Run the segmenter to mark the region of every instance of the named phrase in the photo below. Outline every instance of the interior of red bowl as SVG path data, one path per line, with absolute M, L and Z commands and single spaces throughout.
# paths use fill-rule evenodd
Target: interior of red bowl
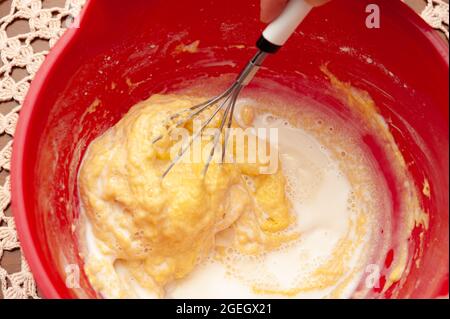
M 90 0 L 85 8 L 79 29 L 70 30 L 53 50 L 34 81 L 21 114 L 14 145 L 12 176 L 13 208 L 21 242 L 40 289 L 45 297 L 97 297 L 84 275 L 73 225 L 78 215 L 77 173 L 83 155 L 92 140 L 119 120 L 131 106 L 155 93 L 172 91 L 183 85 L 186 80 L 237 72 L 254 53 L 254 43 L 264 26 L 259 21 L 258 1 L 195 1 L 157 0 L 111 1 Z M 448 179 L 448 47 L 411 11 L 399 1 L 369 1 L 379 5 L 381 14 L 381 28 L 370 29 L 365 26 L 367 1 L 351 0 L 336 0 L 312 12 L 284 48 L 274 57 L 269 59 L 259 76 L 272 79 L 304 95 L 333 107 L 340 107 L 329 93 L 329 80 L 319 68 L 324 65 L 341 80 L 369 93 L 386 119 L 418 188 L 422 189 L 424 178 L 429 181 L 432 191 L 430 197 L 422 196 L 421 205 L 430 218 L 428 229 L 415 228 L 410 237 L 410 270 L 400 282 L 387 289 L 375 288 L 373 297 L 434 297 L 448 294 Z M 200 40 L 201 49 L 197 53 L 173 55 L 176 46 Z M 81 270 L 80 287 L 67 285 L 67 275 L 73 274 L 74 266 Z M 395 256 L 386 254 L 386 269 Z M 419 264 L 414 262 L 418 257 L 423 261 Z

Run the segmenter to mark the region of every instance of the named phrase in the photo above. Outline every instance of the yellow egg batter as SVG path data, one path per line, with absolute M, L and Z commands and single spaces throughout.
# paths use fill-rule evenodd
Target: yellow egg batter
M 282 232 L 296 219 L 290 212 L 290 203 L 285 196 L 285 179 L 280 169 L 274 174 L 258 174 L 259 163 L 223 164 L 213 162 L 203 177 L 204 161 L 177 164 L 163 180 L 161 176 L 171 161 L 169 151 L 177 142 L 171 139 L 164 124 L 170 115 L 199 103 L 203 99 L 173 95 L 154 95 L 149 99 L 133 107 L 121 121 L 91 144 L 81 167 L 79 177 L 79 189 L 84 209 L 103 254 L 113 256 L 114 262 L 106 262 L 102 259 L 90 258 L 86 264 L 86 272 L 94 288 L 112 297 L 128 297 L 127 290 L 115 282 L 98 280 L 98 273 L 105 273 L 106 277 L 112 275 L 115 266 L 119 265 L 129 270 L 143 288 L 153 291 L 161 298 L 164 294 L 164 288 L 167 283 L 185 276 L 214 248 L 215 236 L 219 232 L 232 227 L 235 248 L 247 254 L 258 254 L 276 247 L 299 236 L 294 232 Z M 243 176 L 251 180 L 255 188 L 251 189 Z M 216 128 L 219 124 L 219 116 L 210 126 Z M 188 122 L 184 126 L 192 132 L 192 123 Z M 153 144 L 154 139 L 162 134 L 164 138 Z

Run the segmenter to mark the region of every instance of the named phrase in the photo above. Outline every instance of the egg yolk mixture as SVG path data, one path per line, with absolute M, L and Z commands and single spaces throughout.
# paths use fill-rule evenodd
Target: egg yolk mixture
M 378 172 L 377 162 L 369 157 L 361 143 L 359 134 L 346 126 L 346 121 L 339 121 L 314 107 L 301 109 L 286 99 L 275 102 L 271 94 L 251 94 L 240 99 L 236 105 L 234 127 L 255 130 L 259 128 L 276 128 L 278 133 L 277 158 L 279 165 L 271 174 L 261 174 L 262 162 L 212 162 L 204 175 L 205 161 L 179 161 L 163 179 L 163 174 L 171 162 L 171 150 L 178 147 L 175 140 L 171 138 L 166 124 L 171 115 L 205 101 L 204 96 L 181 94 L 155 95 L 133 107 L 120 121 L 90 144 L 79 171 L 79 192 L 81 200 L 80 235 L 86 274 L 93 288 L 105 298 L 168 298 L 348 297 L 363 293 L 373 287 L 359 287 L 368 266 L 381 264 L 393 241 L 389 236 L 378 236 L 382 228 L 389 234 L 390 197 L 383 191 L 387 185 Z M 393 263 L 392 282 L 397 281 L 406 267 L 401 257 Z M 195 129 L 191 120 L 181 126 L 193 135 Z M 220 126 L 221 116 L 217 116 L 207 127 L 216 128 Z M 407 192 L 411 204 L 415 196 L 414 192 Z M 204 120 L 212 112 L 207 112 L 200 117 Z M 231 152 L 247 151 L 234 147 Z
M 205 161 L 177 164 L 163 180 L 162 175 L 170 161 L 169 151 L 176 141 L 172 141 L 163 124 L 170 115 L 200 103 L 202 99 L 185 96 L 156 95 L 136 106 L 113 128 L 92 143 L 80 172 L 80 192 L 86 212 L 103 254 L 114 255 L 114 263 L 106 263 L 102 260 L 92 260 L 87 263 L 86 270 L 94 286 L 117 297 L 127 297 L 127 290 L 120 286 L 119 281 L 95 280 L 97 272 L 109 276 L 115 272 L 114 267 L 118 265 L 129 270 L 144 288 L 154 292 L 160 297 L 164 295 L 164 286 L 168 283 L 184 277 L 213 249 L 216 234 L 233 226 L 233 247 L 247 254 L 259 254 L 299 237 L 296 232 L 282 232 L 296 219 L 290 211 L 290 203 L 285 194 L 285 179 L 280 169 L 273 174 L 258 174 L 259 163 L 224 164 L 210 163 L 207 174 L 203 174 Z M 220 116 L 209 126 L 218 128 Z M 154 144 L 153 140 L 160 134 L 164 137 Z M 188 122 L 184 126 L 192 132 L 192 124 Z M 255 188 L 248 187 L 249 180 Z

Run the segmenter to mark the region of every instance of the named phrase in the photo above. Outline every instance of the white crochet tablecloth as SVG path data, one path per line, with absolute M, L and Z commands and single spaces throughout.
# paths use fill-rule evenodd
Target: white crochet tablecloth
M 35 282 L 28 266 L 21 253 L 14 222 L 10 209 L 10 179 L 9 175 L 12 146 L 12 141 L 21 106 L 34 75 L 44 60 L 49 48 L 53 46 L 80 11 L 86 0 L 0 0 L 0 140 L 0 298 L 39 298 Z M 427 1 L 426 7 L 420 14 L 431 26 L 443 32 L 448 39 L 448 25 L 449 21 L 448 2 L 441 0 L 417 0 L 414 5 L 419 1 Z M 26 31 L 19 33 L 13 31 L 18 29 Z M 22 23 L 20 29 L 16 24 Z

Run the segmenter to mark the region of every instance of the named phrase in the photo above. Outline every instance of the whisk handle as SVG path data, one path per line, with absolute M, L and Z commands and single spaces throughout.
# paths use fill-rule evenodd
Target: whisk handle
M 283 12 L 272 22 L 266 27 L 257 43 L 257 47 L 262 51 L 268 53 L 276 53 L 285 43 L 294 32 L 298 26 L 303 20 L 313 7 L 304 0 L 290 0 L 287 4 Z

